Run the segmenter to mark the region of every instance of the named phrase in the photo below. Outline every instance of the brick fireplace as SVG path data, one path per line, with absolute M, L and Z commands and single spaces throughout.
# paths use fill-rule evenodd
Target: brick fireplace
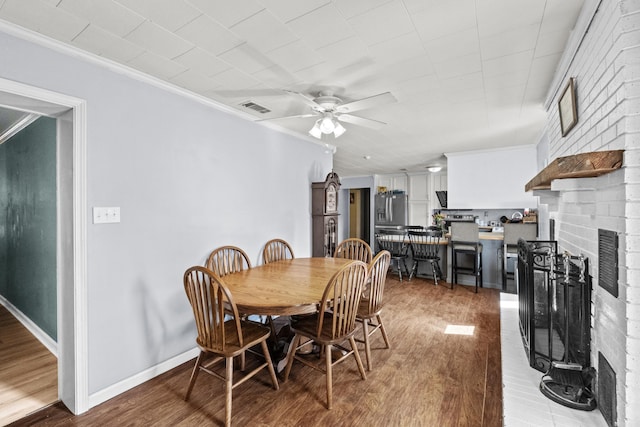
M 546 126 L 538 144 L 538 166 L 541 170 L 556 158 L 582 153 L 610 150 L 624 150 L 622 169 L 599 177 L 553 180 L 550 190 L 534 191 L 539 198 L 539 218 L 541 239 L 558 240 L 558 250 L 577 255 L 582 253 L 591 260 L 593 287 L 591 310 L 591 364 L 607 383 L 598 381 L 599 386 L 607 390 L 599 401 L 607 407 L 600 409 L 609 425 L 628 426 L 640 425 L 640 2 L 631 0 L 592 1 L 587 0 L 560 64 L 548 98 Z M 617 295 L 606 288 L 598 285 L 599 277 L 599 228 L 614 233 L 618 240 Z M 565 137 L 561 136 L 557 102 L 559 94 L 570 77 L 575 77 L 578 123 Z M 553 223 L 554 236 L 550 236 L 550 219 Z

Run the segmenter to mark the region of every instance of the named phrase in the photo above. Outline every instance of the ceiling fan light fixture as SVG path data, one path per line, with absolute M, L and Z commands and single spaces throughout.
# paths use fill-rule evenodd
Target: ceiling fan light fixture
M 322 132 L 320 128 L 320 121 L 319 119 L 309 131 L 309 134 L 314 137 L 321 140 Z
M 334 137 L 337 138 L 346 132 L 346 130 L 340 123 L 336 121 L 335 124 L 334 133 Z
M 325 134 L 329 134 L 333 133 L 336 127 L 336 124 L 332 116 L 326 116 L 321 119 L 320 120 L 320 128 L 321 132 Z

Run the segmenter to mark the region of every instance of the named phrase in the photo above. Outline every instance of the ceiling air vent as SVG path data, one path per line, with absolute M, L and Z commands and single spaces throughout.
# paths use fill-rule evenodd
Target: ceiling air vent
M 252 101 L 247 101 L 240 104 L 240 105 L 245 108 L 250 109 L 257 112 L 261 114 L 265 114 L 271 112 L 271 110 Z

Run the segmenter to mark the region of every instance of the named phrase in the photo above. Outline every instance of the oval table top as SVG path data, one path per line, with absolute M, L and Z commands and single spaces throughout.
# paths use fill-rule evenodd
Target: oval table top
M 229 289 L 240 312 L 248 314 L 265 315 L 292 315 L 314 313 L 317 309 L 329 280 L 335 273 L 352 260 L 340 258 L 321 258 L 298 258 L 270 263 L 225 276 L 222 279 Z

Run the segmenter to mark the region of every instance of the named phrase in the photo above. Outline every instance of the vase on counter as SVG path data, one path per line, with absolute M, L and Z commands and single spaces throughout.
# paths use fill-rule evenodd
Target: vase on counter
M 433 215 L 433 222 L 436 227 L 443 233 L 443 236 L 446 232 L 446 224 L 445 220 L 444 215 L 438 213 Z

